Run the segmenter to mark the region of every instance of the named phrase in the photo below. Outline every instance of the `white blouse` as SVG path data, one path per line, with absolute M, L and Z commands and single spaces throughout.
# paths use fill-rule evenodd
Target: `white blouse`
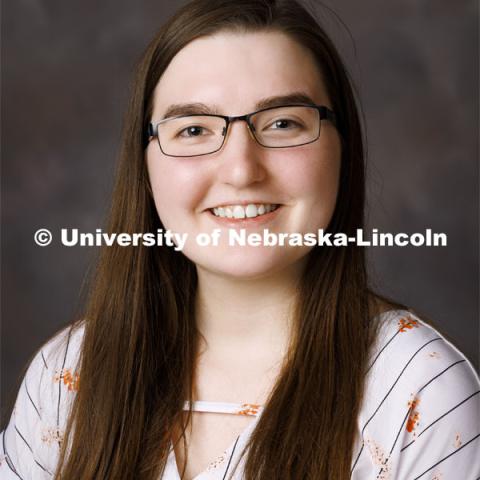
M 470 362 L 444 337 L 409 311 L 397 310 L 381 314 L 382 327 L 371 358 L 364 401 L 357 421 L 358 429 L 353 452 L 351 480 L 478 480 L 480 476 L 480 380 Z M 0 436 L 0 478 L 4 480 L 16 479 L 35 480 L 52 479 L 58 459 L 59 448 L 70 407 L 79 383 L 79 373 L 76 367 L 84 330 L 80 328 L 70 335 L 67 328 L 43 346 L 31 363 L 23 380 L 10 421 Z M 254 420 L 219 457 L 215 458 L 194 480 L 225 480 L 234 472 L 232 479 L 242 480 L 245 457 L 240 458 L 263 411 L 263 406 L 245 403 L 234 404 L 219 402 L 195 401 L 193 410 L 255 416 Z M 172 444 L 162 480 L 180 480 Z

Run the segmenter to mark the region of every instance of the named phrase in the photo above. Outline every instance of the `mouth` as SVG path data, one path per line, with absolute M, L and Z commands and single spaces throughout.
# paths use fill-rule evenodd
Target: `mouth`
M 218 206 L 210 209 L 209 210 L 215 217 L 236 220 L 248 219 L 265 216 L 277 210 L 280 206 L 280 204 L 261 203 L 251 203 L 246 205 L 235 204 Z

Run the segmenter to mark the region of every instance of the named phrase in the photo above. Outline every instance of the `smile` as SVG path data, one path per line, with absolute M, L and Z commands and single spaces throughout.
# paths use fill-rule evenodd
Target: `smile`
M 277 204 L 250 204 L 246 205 L 227 205 L 219 207 L 214 208 L 210 210 L 215 216 L 225 218 L 232 218 L 236 219 L 253 218 L 267 214 L 275 210 L 280 206 Z

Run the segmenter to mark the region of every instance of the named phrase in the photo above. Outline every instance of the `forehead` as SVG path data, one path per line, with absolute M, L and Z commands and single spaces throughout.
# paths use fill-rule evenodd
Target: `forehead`
M 193 103 L 202 103 L 216 107 L 220 114 L 239 115 L 253 111 L 259 100 L 270 97 L 288 95 L 294 92 L 303 92 L 319 104 L 329 104 L 323 83 L 321 73 L 310 51 L 285 34 L 273 32 L 238 33 L 226 32 L 200 38 L 191 42 L 174 57 L 157 84 L 154 94 L 153 117 L 159 119 L 172 104 Z

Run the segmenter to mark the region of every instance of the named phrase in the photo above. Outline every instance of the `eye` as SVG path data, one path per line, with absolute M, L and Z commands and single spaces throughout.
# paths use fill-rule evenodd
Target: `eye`
M 188 138 L 202 136 L 202 133 L 204 133 L 206 129 L 205 128 L 201 126 L 197 126 L 193 125 L 183 129 L 178 132 L 176 136 L 179 137 L 186 137 Z
M 275 130 L 290 130 L 290 129 L 302 127 L 302 125 L 298 122 L 291 119 L 277 119 L 268 126 L 266 127 Z

